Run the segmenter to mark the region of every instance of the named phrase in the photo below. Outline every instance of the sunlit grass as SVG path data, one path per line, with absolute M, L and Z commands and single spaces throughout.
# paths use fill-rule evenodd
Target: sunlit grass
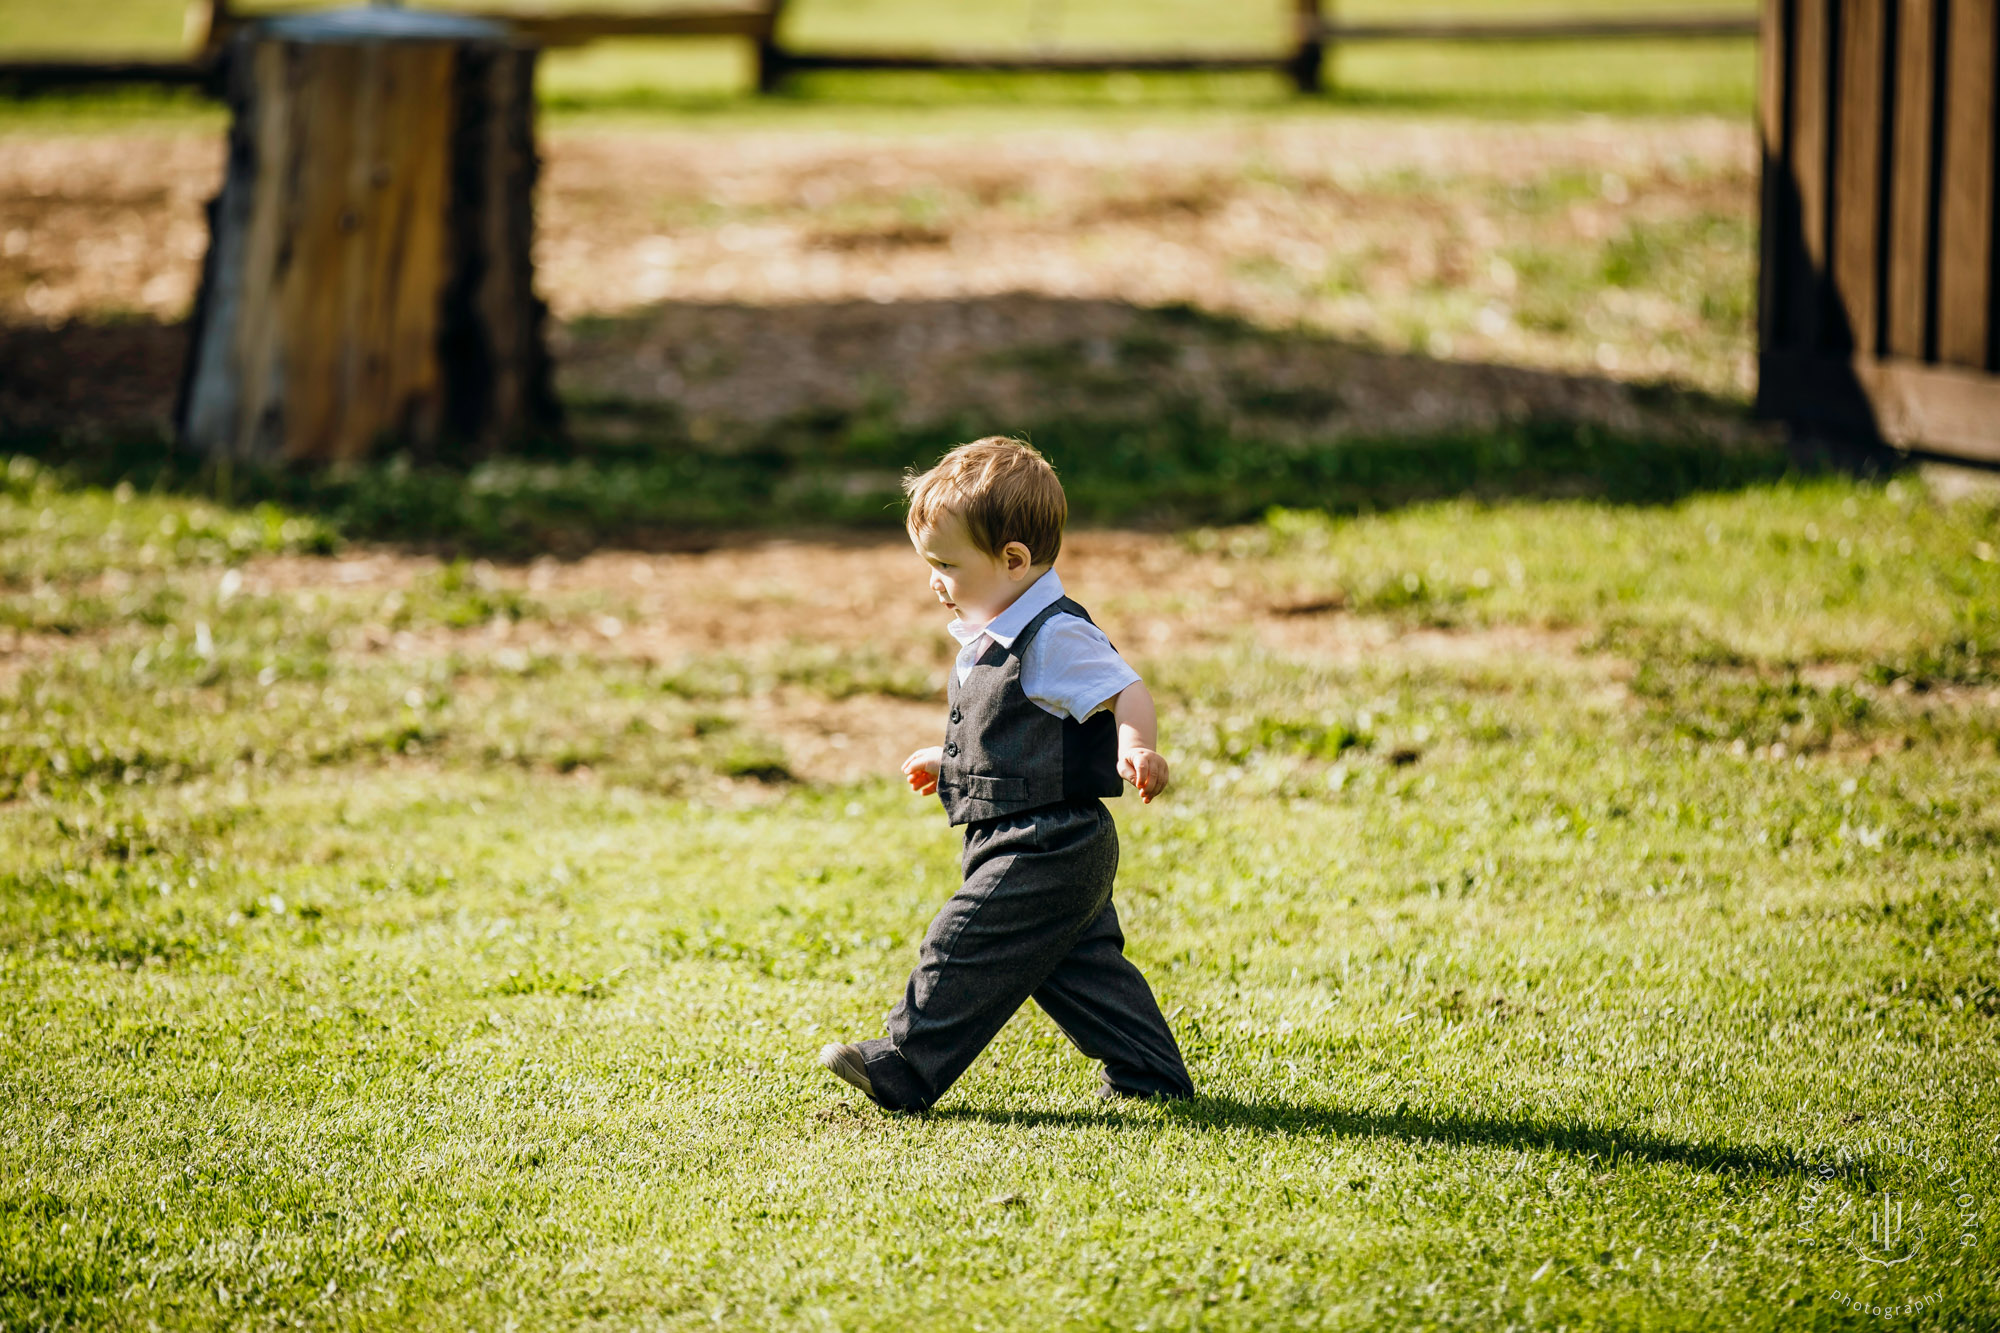
M 590 591 L 522 592 L 473 566 L 441 564 L 404 587 L 251 591 L 246 562 L 353 552 L 309 515 L 75 486 L 22 464 L 0 509 L 0 606 L 20 652 L 0 686 L 0 1325 L 525 1324 L 1036 1327 L 1876 1327 L 1843 1303 L 1930 1295 L 1929 1328 L 1990 1323 L 1996 995 L 2000 506 L 1935 501 L 1915 482 L 1784 481 L 1639 507 L 1557 499 L 1443 503 L 1348 519 L 1294 510 L 1188 535 L 1209 581 L 1366 632 L 1514 627 L 1530 637 L 1469 658 L 1272 649 L 1229 626 L 1133 652 L 1162 699 L 1177 788 L 1153 807 L 1122 804 L 1121 917 L 1180 1034 L 1203 1096 L 1187 1107 L 1105 1107 L 1059 1033 L 1025 1014 L 930 1117 L 894 1120 L 853 1104 L 809 1059 L 820 1041 L 875 1030 L 956 863 L 937 810 L 881 781 L 827 788 L 784 779 L 785 740 L 739 709 L 772 688 L 923 694 L 935 655 L 771 645 L 664 667 L 569 651 L 510 656 L 476 639 L 495 621 L 557 631 L 626 609 Z M 1932 1207 L 1929 1237 L 1900 1271 L 1863 1263 L 1856 1220 L 1890 1196 Z M 1101 603 L 1113 620 L 1204 588 L 1131 585 Z
M 1340 523 L 1314 513 L 1274 512 L 1261 533 L 1232 537 L 1224 549 L 1249 557 L 1302 600 L 1328 599 L 1368 612 L 1406 612 L 1439 624 L 1529 622 L 1557 626 L 1601 626 L 1609 636 L 1668 634 L 1709 663 L 1879 662 L 1964 639 L 1980 640 L 1979 655 L 2000 652 L 2000 566 L 1992 559 L 1992 511 L 1971 506 L 1940 510 L 1918 484 L 1896 480 L 1878 489 L 1823 481 L 1692 498 L 1670 508 L 1563 505 L 1485 508 L 1461 502 Z

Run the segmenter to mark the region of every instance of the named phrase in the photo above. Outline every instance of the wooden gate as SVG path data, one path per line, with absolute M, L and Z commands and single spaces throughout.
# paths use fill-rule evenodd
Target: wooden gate
M 1763 155 L 1759 411 L 1807 433 L 1887 442 L 1902 448 L 2000 462 L 2000 268 L 1995 259 L 2000 213 L 1996 206 L 1996 85 L 2000 85 L 2000 0 L 1765 0 L 1759 116 Z

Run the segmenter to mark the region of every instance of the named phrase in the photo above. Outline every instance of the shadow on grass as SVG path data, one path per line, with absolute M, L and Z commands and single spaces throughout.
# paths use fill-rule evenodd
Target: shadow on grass
M 894 531 L 900 520 L 899 476 L 967 438 L 1002 432 L 1031 438 L 1061 471 L 1076 522 L 1166 528 L 1251 521 L 1276 504 L 1359 514 L 1447 497 L 1572 497 L 1651 505 L 1772 480 L 1793 469 L 1782 447 L 1748 429 L 1743 405 L 1672 387 L 1387 353 L 1299 331 L 1274 331 L 1200 311 L 1018 295 L 960 300 L 789 306 L 669 305 L 558 330 L 569 422 L 564 437 L 530 440 L 505 456 L 457 460 L 385 447 L 373 461 L 327 469 L 218 467 L 173 448 L 169 422 L 186 332 L 153 322 L 0 329 L 0 360 L 17 370 L 0 383 L 0 450 L 52 463 L 64 485 L 131 485 L 241 504 L 271 502 L 324 519 L 339 536 L 505 558 L 602 547 L 701 548 L 725 530 L 845 527 Z
M 1123 1113 L 1115 1107 L 1097 1111 L 1016 1111 L 969 1107 L 934 1108 L 924 1114 L 930 1119 L 967 1120 L 1017 1127 L 1101 1127 L 1108 1123 L 1151 1128 L 1163 1123 L 1210 1129 L 1251 1131 L 1293 1137 L 1350 1138 L 1390 1138 L 1444 1145 L 1551 1151 L 1600 1161 L 1607 1170 L 1621 1157 L 1715 1173 L 1791 1176 L 1805 1173 L 1810 1166 L 1776 1150 L 1709 1143 L 1684 1143 L 1639 1130 L 1408 1112 L 1381 1114 L 1278 1102 L 1249 1102 L 1226 1096 L 1199 1095 L 1188 1102 L 1164 1104 L 1142 1116 Z

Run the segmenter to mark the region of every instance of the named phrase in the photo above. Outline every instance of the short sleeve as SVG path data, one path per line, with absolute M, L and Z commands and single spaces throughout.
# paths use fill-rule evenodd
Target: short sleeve
M 1104 633 L 1090 622 L 1071 614 L 1059 614 L 1046 621 L 1026 650 L 1022 666 L 1022 689 L 1030 700 L 1052 714 L 1081 721 L 1141 678 L 1119 655 Z

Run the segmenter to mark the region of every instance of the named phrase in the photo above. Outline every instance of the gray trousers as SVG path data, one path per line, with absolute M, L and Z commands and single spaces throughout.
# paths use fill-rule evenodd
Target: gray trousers
M 900 1109 L 924 1109 L 945 1093 L 1026 1000 L 1032 997 L 1085 1055 L 1103 1062 L 1103 1082 L 1118 1093 L 1187 1096 L 1193 1091 L 1179 1048 L 1143 975 L 1123 954 L 1123 939 L 1111 897 L 1118 856 L 1116 825 L 1101 801 L 1092 798 L 967 825 L 963 858 L 964 883 L 932 921 L 902 999 L 888 1017 L 888 1036 L 859 1043 L 878 1101 Z

